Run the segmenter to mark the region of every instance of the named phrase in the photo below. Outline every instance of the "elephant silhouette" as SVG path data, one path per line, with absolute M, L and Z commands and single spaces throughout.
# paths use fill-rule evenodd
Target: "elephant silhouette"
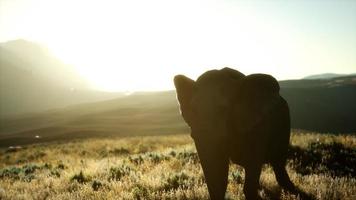
M 174 80 L 181 114 L 185 121 L 191 127 L 191 136 L 194 140 L 211 199 L 216 200 L 224 199 L 227 186 L 229 161 L 245 167 L 245 181 L 243 189 L 246 199 L 255 199 L 259 198 L 258 194 L 260 173 L 263 164 L 269 163 L 273 168 L 279 185 L 290 191 L 294 191 L 295 187 L 290 180 L 285 167 L 290 136 L 290 117 L 288 104 L 279 94 L 279 85 L 276 79 L 266 74 L 254 74 L 246 76 L 238 71 L 230 68 L 225 68 L 218 70 L 213 70 L 205 72 L 195 81 L 183 75 L 175 75 Z

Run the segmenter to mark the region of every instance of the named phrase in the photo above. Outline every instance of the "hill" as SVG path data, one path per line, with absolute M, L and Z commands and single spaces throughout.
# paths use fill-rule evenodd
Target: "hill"
M 344 74 L 328 73 L 322 73 L 324 74 L 320 74 L 310 75 L 303 78 L 304 79 L 328 79 L 347 76 L 352 76 L 356 75 L 356 74 Z
M 113 100 L 70 106 L 60 109 L 51 110 L 36 114 L 30 114 L 9 118 L 0 119 L 0 147 L 10 145 L 62 139 L 70 139 L 83 137 L 102 136 L 145 135 L 168 134 L 175 134 L 185 132 L 189 130 L 183 121 L 180 115 L 174 91 L 169 91 L 165 92 L 139 93 Z M 36 134 L 40 137 L 36 139 Z
M 30 112 L 40 112 L 48 109 L 64 107 L 68 105 L 105 100 L 121 96 L 123 94 L 102 92 L 92 90 L 86 80 L 78 75 L 72 66 L 64 64 L 49 53 L 47 49 L 37 44 L 23 40 L 16 40 L 0 44 L 0 117 L 2 117 Z
M 329 132 L 333 133 L 346 132 L 350 133 L 356 131 L 356 123 L 356 76 L 347 76 L 328 79 L 307 80 L 303 80 L 280 81 L 282 96 L 288 101 L 290 108 L 293 128 L 311 130 L 321 132 Z
M 116 99 L 105 101 L 76 105 L 35 114 L 29 114 L 13 117 L 4 118 L 0 119 L 0 146 L 7 146 L 11 145 L 53 140 L 100 136 L 175 134 L 185 132 L 189 130 L 180 115 L 176 99 L 175 91 L 168 91 L 164 92 L 148 92 L 136 93 Z M 338 133 L 356 133 L 356 103 L 356 77 L 340 77 L 338 78 L 323 80 L 300 80 L 284 81 L 280 82 L 282 95 L 288 102 L 291 110 L 292 128 L 297 129 L 303 129 L 312 131 Z

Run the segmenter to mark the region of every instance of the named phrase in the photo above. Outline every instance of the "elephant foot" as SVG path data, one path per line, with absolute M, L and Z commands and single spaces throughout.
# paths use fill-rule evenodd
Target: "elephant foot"
M 313 195 L 309 194 L 306 193 L 294 185 L 290 179 L 288 174 L 285 168 L 284 164 L 278 164 L 274 163 L 273 165 L 272 163 L 273 169 L 274 169 L 277 181 L 280 186 L 291 193 L 296 195 L 299 196 L 300 199 L 307 200 L 314 200 L 315 198 Z
M 274 163 L 272 165 L 275 172 L 275 174 L 278 184 L 285 189 L 291 192 L 295 192 L 296 191 L 296 187 L 295 186 L 291 181 L 289 176 L 285 168 L 285 166 L 284 164 Z
M 256 167 L 252 168 L 245 168 L 245 178 L 244 189 L 243 189 L 245 196 L 246 200 L 252 200 L 261 199 L 258 194 L 258 189 L 260 188 L 259 181 L 261 171 L 261 167 L 256 168 Z
M 261 200 L 263 199 L 259 196 L 257 191 L 253 194 L 245 194 L 245 199 L 248 200 Z

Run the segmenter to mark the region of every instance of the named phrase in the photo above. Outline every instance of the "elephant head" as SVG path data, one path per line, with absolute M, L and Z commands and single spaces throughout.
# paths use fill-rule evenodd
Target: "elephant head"
M 179 75 L 175 76 L 174 81 L 180 106 L 181 113 L 184 119 L 191 128 L 191 135 L 195 142 L 198 153 L 208 187 L 211 199 L 223 199 L 226 190 L 229 160 L 227 152 L 228 129 L 227 124 L 231 102 L 231 95 L 236 88 L 231 86 L 237 85 L 237 81 L 244 76 L 242 73 L 228 68 L 220 70 L 213 70 L 206 72 L 195 81 L 183 75 Z
M 245 131 L 257 121 L 256 116 L 261 116 L 269 106 L 276 95 L 279 95 L 279 88 L 278 83 L 273 77 L 262 74 L 258 74 L 246 76 L 238 71 L 228 68 L 224 68 L 220 70 L 214 70 L 208 71 L 203 74 L 195 81 L 183 75 L 178 75 L 174 77 L 174 82 L 182 116 L 191 129 L 191 135 L 194 140 L 195 144 L 203 170 L 211 199 L 223 199 L 226 191 L 229 162 L 230 157 L 229 152 L 229 142 L 236 133 L 236 130 Z M 232 127 L 237 125 L 238 128 Z

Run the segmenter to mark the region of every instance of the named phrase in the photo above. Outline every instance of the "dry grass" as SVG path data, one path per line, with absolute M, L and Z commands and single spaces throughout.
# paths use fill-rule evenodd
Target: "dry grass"
M 53 143 L 32 145 L 16 150 L 0 150 L 0 199 L 152 199 L 208 199 L 207 189 L 193 142 L 188 135 L 177 135 L 175 136 L 153 136 L 78 140 L 65 143 Z M 291 159 L 287 167 L 293 182 L 305 192 L 311 194 L 318 199 L 356 199 L 356 179 L 354 175 L 355 166 L 348 169 L 351 174 L 345 175 L 330 172 L 323 166 L 312 168 L 301 173 L 299 167 L 311 167 L 306 165 L 297 165 L 296 160 Z M 332 144 L 336 142 L 346 149 L 351 149 L 350 158 L 355 160 L 356 142 L 356 137 L 351 135 L 293 134 L 291 140 L 292 144 L 297 146 L 299 150 L 307 150 L 314 141 L 323 144 Z M 278 187 L 272 169 L 266 165 L 261 176 L 261 183 L 262 187 L 260 194 L 263 199 L 273 199 L 279 196 L 282 199 L 297 199 L 299 198 L 282 190 Z M 227 199 L 245 199 L 242 190 L 244 179 L 244 173 L 242 168 L 236 165 L 230 165 L 229 180 Z M 304 156 L 309 156 L 306 152 Z

